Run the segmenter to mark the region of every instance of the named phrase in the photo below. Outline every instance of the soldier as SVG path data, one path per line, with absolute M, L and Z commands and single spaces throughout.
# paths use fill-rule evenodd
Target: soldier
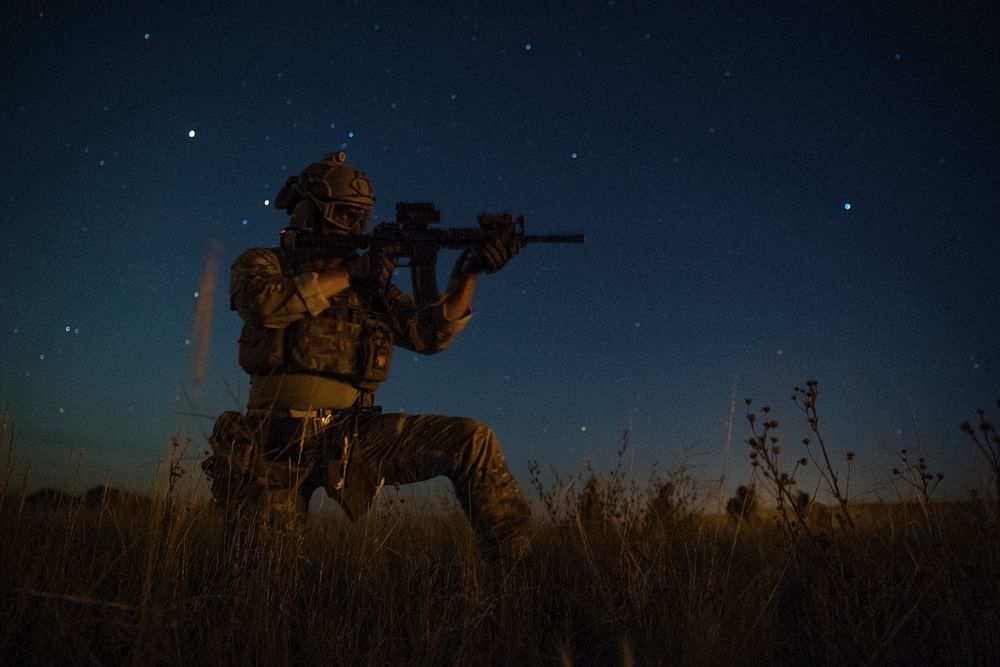
M 498 439 L 486 424 L 472 419 L 431 415 L 385 414 L 373 402 L 378 385 L 387 379 L 393 345 L 426 355 L 441 352 L 468 323 L 478 275 L 497 272 L 519 251 L 518 243 L 496 243 L 461 254 L 444 293 L 433 303 L 418 305 L 390 282 L 398 249 L 373 246 L 364 255 L 346 251 L 343 256 L 301 261 L 282 248 L 248 250 L 238 257 L 231 269 L 231 306 L 244 321 L 239 343 L 239 364 L 250 376 L 251 386 L 246 415 L 231 411 L 219 416 L 210 441 L 214 452 L 205 465 L 215 499 L 232 522 L 295 531 L 301 526 L 312 493 L 322 486 L 354 520 L 367 511 L 383 484 L 409 484 L 442 475 L 448 477 L 487 557 L 521 558 L 529 546 L 530 509 L 505 461 Z M 334 153 L 290 178 L 277 197 L 276 206 L 290 213 L 292 228 L 311 234 L 361 234 L 376 199 L 367 176 L 344 162 L 344 153 Z

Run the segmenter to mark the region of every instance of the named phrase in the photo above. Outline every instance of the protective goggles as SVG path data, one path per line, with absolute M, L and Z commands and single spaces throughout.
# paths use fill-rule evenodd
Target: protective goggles
M 360 225 L 367 223 L 371 216 L 372 208 L 361 207 L 334 201 L 323 200 L 312 193 L 307 191 L 303 193 L 317 208 L 325 220 L 339 229 L 350 232 Z

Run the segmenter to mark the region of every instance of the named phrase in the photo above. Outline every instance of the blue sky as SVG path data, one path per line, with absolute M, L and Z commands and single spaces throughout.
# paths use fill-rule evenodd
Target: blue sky
M 862 489 L 880 489 L 900 447 L 921 447 L 958 496 L 970 485 L 974 452 L 957 425 L 1000 396 L 997 277 L 998 16 L 985 2 L 916 10 L 908 2 L 790 9 L 725 3 L 662 8 L 624 2 L 590 4 L 576 14 L 508 9 L 479 15 L 437 9 L 398 9 L 390 3 L 337 2 L 280 11 L 264 6 L 154 10 L 113 3 L 86 10 L 27 3 L 3 10 L 2 259 L 0 278 L 0 397 L 17 420 L 16 451 L 32 463 L 32 484 L 101 480 L 143 487 L 179 431 L 202 445 L 213 415 L 246 399 L 247 381 L 235 363 L 239 318 L 226 307 L 227 265 L 247 246 L 273 246 L 286 217 L 263 201 L 273 199 L 286 178 L 331 150 L 341 150 L 374 181 L 378 220 L 391 219 L 396 201 L 435 201 L 445 226 L 473 226 L 478 212 L 523 213 L 529 233 L 585 233 L 585 246 L 528 247 L 505 271 L 482 280 L 471 325 L 447 352 L 432 358 L 399 351 L 378 400 L 386 409 L 473 416 L 493 425 L 522 481 L 530 459 L 570 474 L 590 458 L 600 470 L 612 463 L 624 429 L 631 430 L 636 474 L 685 459 L 706 479 L 719 476 L 725 459 L 733 483 L 747 475 L 743 398 L 774 405 L 787 446 L 796 446 L 806 426 L 789 401 L 793 387 L 818 378 L 824 423 L 837 454 L 855 450 Z M 199 388 L 192 375 L 192 319 L 206 256 L 214 245 L 221 261 L 207 376 Z

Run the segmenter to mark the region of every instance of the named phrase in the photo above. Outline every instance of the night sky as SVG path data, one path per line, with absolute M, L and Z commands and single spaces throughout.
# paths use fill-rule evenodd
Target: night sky
M 471 227 L 478 212 L 523 213 L 529 233 L 585 233 L 584 246 L 529 246 L 503 272 L 481 279 L 469 328 L 443 354 L 428 358 L 399 350 L 378 399 L 387 410 L 471 416 L 492 424 L 522 481 L 533 458 L 569 477 L 591 460 L 600 472 L 611 465 L 628 428 L 636 477 L 685 460 L 704 481 L 727 471 L 732 487 L 748 476 L 744 397 L 773 405 L 784 445 L 797 458 L 806 423 L 789 400 L 794 386 L 819 379 L 821 421 L 837 461 L 854 449 L 856 490 L 891 496 L 889 472 L 900 448 L 921 449 L 957 497 L 968 491 L 976 453 L 957 426 L 1000 398 L 999 228 L 1000 13 L 995 3 L 724 3 L 612 3 L 523 4 L 477 16 L 449 7 L 398 10 L 399 3 L 333 2 L 225 9 L 219 2 L 155 9 L 123 2 L 68 9 L 81 3 L 5 3 L 0 15 L 2 52 L 0 222 L 0 400 L 16 419 L 17 485 L 30 461 L 29 486 L 112 484 L 148 488 L 176 433 L 193 439 L 190 458 L 203 449 L 215 414 L 244 404 L 249 382 L 235 361 L 240 318 L 228 309 L 228 265 L 246 247 L 275 245 L 288 216 L 269 205 L 288 176 L 336 149 L 375 183 L 377 220 L 392 220 L 396 201 L 435 201 L 444 227 Z M 194 316 L 206 260 L 214 246 L 219 260 L 207 372 L 196 382 Z M 441 257 L 442 282 L 456 255 Z

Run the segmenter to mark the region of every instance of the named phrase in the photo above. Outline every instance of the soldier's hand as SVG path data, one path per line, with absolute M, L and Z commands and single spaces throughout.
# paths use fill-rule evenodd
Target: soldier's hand
M 352 286 L 358 286 L 362 283 L 367 283 L 371 287 L 381 290 L 388 284 L 395 269 L 395 260 L 400 254 L 400 249 L 395 246 L 374 245 L 367 253 L 349 258 L 342 263 L 342 267 L 348 274 Z
M 465 262 L 464 268 L 467 273 L 476 274 L 484 272 L 492 274 L 500 270 L 514 257 L 518 254 L 520 247 L 519 241 L 515 238 L 508 240 L 493 240 L 470 252 Z
M 370 255 L 368 253 L 361 255 L 355 255 L 342 261 L 340 265 L 348 275 L 350 284 L 354 286 L 367 279 L 370 271 Z
M 397 246 L 392 246 L 376 244 L 372 246 L 367 254 L 370 256 L 369 279 L 379 287 L 379 289 L 383 289 L 391 280 L 392 275 L 395 270 L 395 261 L 401 255 L 402 249 Z

